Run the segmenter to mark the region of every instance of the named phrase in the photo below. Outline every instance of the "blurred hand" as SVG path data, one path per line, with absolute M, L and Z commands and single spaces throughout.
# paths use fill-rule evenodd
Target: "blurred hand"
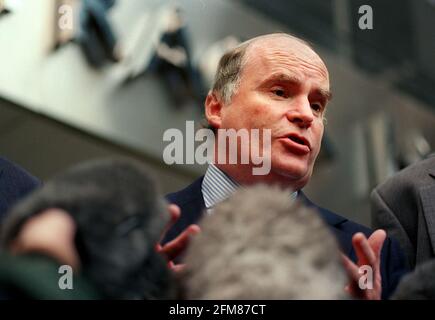
M 184 264 L 176 264 L 172 261 L 183 252 L 187 247 L 191 238 L 200 232 L 200 228 L 198 225 L 192 224 L 185 229 L 181 234 L 171 241 L 162 246 L 160 243 L 161 241 L 156 245 L 156 251 L 164 255 L 164 256 L 167 259 L 169 268 L 175 272 L 179 272 L 183 270 L 185 266 Z M 177 205 L 172 204 L 167 207 L 171 217 L 171 218 L 162 235 L 161 240 L 164 238 L 165 235 L 172 226 L 179 218 L 181 214 L 180 209 Z
M 76 227 L 75 223 L 71 217 L 66 211 L 56 208 L 52 208 L 38 214 L 28 220 L 21 228 L 16 238 L 12 243 L 10 247 L 11 252 L 15 254 L 24 254 L 34 252 L 42 253 L 55 259 L 60 263 L 69 265 L 76 271 L 80 265 L 79 257 L 74 244 L 74 239 L 76 231 Z
M 342 256 L 344 265 L 350 278 L 350 282 L 346 287 L 346 291 L 355 298 L 367 300 L 381 300 L 382 287 L 380 266 L 381 260 L 381 250 L 386 237 L 386 231 L 378 229 L 367 239 L 363 233 L 357 233 L 353 236 L 352 241 L 358 260 L 356 264 L 343 254 Z M 368 288 L 360 288 L 360 278 L 365 275 L 360 272 L 360 267 L 365 266 L 370 267 L 373 272 L 373 278 L 372 289 Z

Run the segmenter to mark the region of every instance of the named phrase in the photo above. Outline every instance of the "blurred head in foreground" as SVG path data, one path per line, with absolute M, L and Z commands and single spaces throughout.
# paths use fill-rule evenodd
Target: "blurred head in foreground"
M 172 297 L 172 280 L 165 261 L 155 250 L 155 246 L 169 218 L 164 200 L 160 195 L 154 182 L 147 171 L 140 163 L 124 159 L 108 159 L 92 161 L 76 166 L 50 181 L 13 209 L 3 227 L 2 234 L 2 246 L 7 249 L 16 248 L 18 242 L 23 246 L 23 241 L 19 241 L 22 230 L 38 217 L 54 210 L 56 214 L 49 218 L 35 239 L 52 238 L 57 231 L 60 244 L 65 244 L 64 252 L 68 251 L 68 241 L 72 243 L 77 254 L 80 273 L 92 282 L 104 298 L 123 299 L 155 299 Z M 74 227 L 68 229 L 68 222 L 62 214 L 71 220 Z M 68 232 L 72 233 L 69 240 L 64 234 Z M 43 243 L 43 246 L 50 247 L 50 243 Z M 60 232 L 64 228 L 72 231 Z
M 292 203 L 289 190 L 258 185 L 239 190 L 233 197 L 217 206 L 212 213 L 204 218 L 201 225 L 202 231 L 192 242 L 185 259 L 186 269 L 181 278 L 184 297 L 188 299 L 346 299 L 345 287 L 347 278 L 340 259 L 339 252 L 335 239 L 316 212 L 297 203 Z

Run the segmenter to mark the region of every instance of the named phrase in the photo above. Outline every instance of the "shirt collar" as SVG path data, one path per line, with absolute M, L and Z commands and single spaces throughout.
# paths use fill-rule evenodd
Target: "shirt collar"
M 215 164 L 210 164 L 205 174 L 202 184 L 201 188 L 204 201 L 206 209 L 210 209 L 214 207 L 214 206 L 230 197 L 240 186 L 240 185 L 221 170 L 214 165 Z M 291 199 L 294 200 L 296 199 L 298 192 L 296 191 L 291 194 Z
M 239 184 L 233 180 L 227 175 L 213 164 L 210 164 L 205 174 L 202 184 L 202 192 L 206 208 L 209 209 L 213 207 L 217 204 L 225 200 L 233 194 L 238 188 Z

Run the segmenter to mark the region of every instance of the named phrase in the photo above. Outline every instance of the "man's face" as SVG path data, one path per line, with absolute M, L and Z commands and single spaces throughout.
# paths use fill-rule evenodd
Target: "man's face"
M 311 176 L 314 163 L 319 152 L 324 129 L 323 118 L 325 108 L 329 98 L 329 78 L 327 69 L 317 54 L 304 44 L 300 42 L 287 37 L 280 36 L 260 40 L 255 42 L 248 47 L 242 72 L 240 84 L 230 103 L 222 107 L 220 128 L 226 129 L 233 128 L 237 130 L 244 128 L 249 129 L 271 129 L 272 138 L 271 145 L 271 170 L 270 175 L 257 179 L 290 185 L 296 189 L 302 188 L 308 181 Z

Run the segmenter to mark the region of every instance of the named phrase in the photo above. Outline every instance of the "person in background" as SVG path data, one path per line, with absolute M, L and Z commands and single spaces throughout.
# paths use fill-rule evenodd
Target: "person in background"
M 375 228 L 380 228 L 384 229 L 392 236 L 398 240 L 408 259 L 408 264 L 412 269 L 424 262 L 435 257 L 435 156 L 433 155 L 426 159 L 418 162 L 404 169 L 374 189 L 371 195 L 372 219 L 372 223 Z

